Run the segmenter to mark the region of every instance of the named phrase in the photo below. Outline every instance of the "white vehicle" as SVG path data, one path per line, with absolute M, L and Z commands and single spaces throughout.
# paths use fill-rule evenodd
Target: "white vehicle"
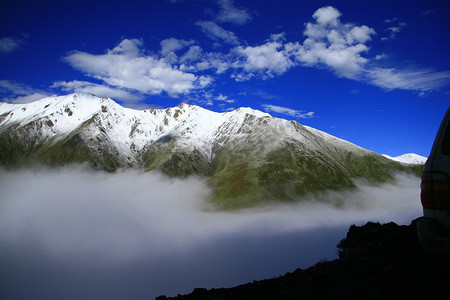
M 426 251 L 450 257 L 450 107 L 449 107 L 440 127 L 436 137 L 429 157 L 424 166 L 421 185 L 421 199 L 424 216 L 420 218 L 417 224 L 418 236 L 423 247 Z

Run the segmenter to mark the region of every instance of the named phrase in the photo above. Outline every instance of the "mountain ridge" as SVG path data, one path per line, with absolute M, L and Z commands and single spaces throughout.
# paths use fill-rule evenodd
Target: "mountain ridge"
M 231 112 L 216 113 L 194 105 L 184 104 L 165 109 L 148 109 L 141 111 L 124 108 L 109 98 L 102 98 L 85 94 L 72 94 L 65 96 L 45 98 L 29 104 L 13 105 L 0 105 L 0 164 L 11 168 L 37 161 L 46 165 L 55 166 L 86 162 L 99 169 L 114 171 L 120 168 L 139 168 L 147 171 L 158 170 L 171 177 L 199 176 L 205 178 L 213 191 L 213 202 L 225 208 L 238 208 L 251 206 L 268 201 L 292 201 L 304 194 L 329 189 L 354 188 L 353 179 L 362 177 L 372 181 L 381 182 L 391 179 L 394 171 L 418 171 L 411 166 L 390 160 L 374 152 L 297 122 L 273 117 L 266 113 L 249 108 L 240 108 Z

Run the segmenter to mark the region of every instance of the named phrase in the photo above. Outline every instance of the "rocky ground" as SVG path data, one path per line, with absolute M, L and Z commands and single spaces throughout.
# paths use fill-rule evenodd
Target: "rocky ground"
M 450 260 L 433 256 L 425 252 L 421 247 L 417 236 L 416 227 L 416 219 L 408 226 L 399 226 L 394 223 L 381 224 L 369 222 L 363 226 L 351 226 L 346 237 L 338 244 L 339 258 L 333 261 L 321 262 L 305 270 L 299 269 L 279 277 L 250 283 L 231 288 L 206 289 L 198 288 L 188 295 L 181 295 L 171 298 L 164 296 L 157 297 L 157 300 L 170 299 L 341 299 L 450 299 Z

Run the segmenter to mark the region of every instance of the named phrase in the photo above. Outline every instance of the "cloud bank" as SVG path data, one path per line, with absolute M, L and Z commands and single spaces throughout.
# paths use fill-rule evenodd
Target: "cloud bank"
M 171 295 L 189 292 L 195 287 L 215 287 L 230 286 L 283 274 L 299 267 L 305 268 L 324 258 L 332 259 L 336 257 L 336 245 L 345 235 L 350 224 L 362 224 L 370 220 L 383 222 L 394 221 L 404 225 L 421 214 L 418 178 L 399 174 L 395 183 L 375 186 L 360 184 L 358 191 L 333 192 L 307 197 L 300 204 L 271 206 L 235 212 L 216 212 L 206 203 L 211 191 L 197 177 L 185 180 L 169 179 L 158 174 L 129 171 L 107 174 L 81 169 L 64 168 L 59 170 L 20 171 L 12 172 L 0 170 L 0 279 L 0 299 L 35 299 L 148 299 L 162 294 Z M 341 208 L 327 204 L 330 201 Z

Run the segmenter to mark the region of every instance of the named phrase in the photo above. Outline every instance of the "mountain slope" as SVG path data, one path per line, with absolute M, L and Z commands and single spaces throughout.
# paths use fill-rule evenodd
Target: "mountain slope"
M 292 201 L 304 194 L 327 189 L 353 188 L 353 178 L 363 177 L 371 181 L 385 181 L 392 178 L 391 172 L 397 170 L 406 171 L 414 168 L 391 160 L 380 155 L 296 122 L 272 117 L 268 114 L 248 108 L 240 108 L 232 112 L 216 113 L 196 106 L 184 104 L 172 108 L 138 111 L 124 108 L 108 98 L 99 98 L 92 95 L 72 94 L 66 96 L 41 99 L 33 103 L 20 105 L 0 104 L 0 163 L 10 168 L 38 162 L 52 166 L 86 162 L 97 168 L 109 171 L 127 167 L 140 168 L 147 171 L 158 170 L 170 176 L 183 177 L 193 175 L 204 177 L 213 191 L 212 201 L 224 208 L 230 209 L 251 206 L 268 201 Z

